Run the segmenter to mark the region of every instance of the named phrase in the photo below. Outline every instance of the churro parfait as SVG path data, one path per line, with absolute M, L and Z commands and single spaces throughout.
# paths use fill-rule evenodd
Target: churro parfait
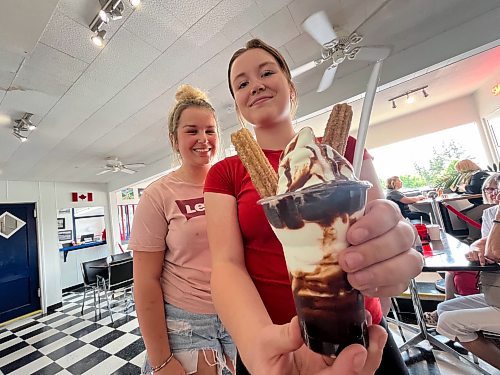
M 345 273 L 338 264 L 338 253 L 349 246 L 346 237 L 348 228 L 364 214 L 367 192 L 371 186 L 370 182 L 359 181 L 355 178 L 350 163 L 328 145 L 317 144 L 311 128 L 303 128 L 286 148 L 281 158 L 279 170 L 277 194 L 260 200 L 269 222 L 282 245 L 291 281 L 293 295 L 304 341 L 313 351 L 326 355 L 336 355 L 346 346 L 357 343 L 367 346 L 368 342 L 364 303 L 364 299 L 361 293 L 350 286 Z

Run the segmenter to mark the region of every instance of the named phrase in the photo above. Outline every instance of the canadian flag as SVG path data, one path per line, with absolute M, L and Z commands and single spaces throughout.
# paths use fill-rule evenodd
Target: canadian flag
M 89 192 L 88 193 L 84 193 L 72 192 L 72 202 L 78 202 L 83 201 L 92 202 L 93 200 L 93 193 Z

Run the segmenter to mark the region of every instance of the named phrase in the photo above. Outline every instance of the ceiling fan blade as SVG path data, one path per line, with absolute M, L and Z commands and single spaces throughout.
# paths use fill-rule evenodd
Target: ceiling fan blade
M 305 31 L 307 31 L 319 44 L 324 45 L 338 38 L 329 20 L 327 15 L 324 11 L 320 11 L 311 15 L 304 21 L 302 25 Z
M 391 51 L 391 48 L 384 46 L 380 46 L 378 47 L 360 47 L 358 52 L 356 53 L 355 58 L 356 60 L 367 61 L 379 61 L 383 60 L 388 57 Z
M 119 170 L 122 172 L 129 174 L 133 174 L 137 172 L 137 171 L 124 167 L 123 167 Z
M 101 175 L 111 172 L 111 171 L 110 169 L 106 169 L 96 174 L 97 175 Z
M 325 71 L 318 87 L 317 92 L 322 92 L 329 88 L 332 84 L 334 79 L 337 68 L 337 65 L 330 65 Z
M 296 68 L 291 71 L 291 75 L 293 79 L 294 78 L 312 69 L 321 64 L 322 63 L 317 64 L 316 61 L 311 61 Z
M 130 168 L 141 168 L 145 167 L 145 163 L 132 163 L 130 164 L 123 164 L 123 167 Z

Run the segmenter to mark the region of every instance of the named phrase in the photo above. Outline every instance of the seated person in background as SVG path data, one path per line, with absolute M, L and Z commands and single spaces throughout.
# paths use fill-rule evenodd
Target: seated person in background
M 500 369 L 500 347 L 483 336 L 483 331 L 487 331 L 500 334 L 500 298 L 499 293 L 494 291 L 500 289 L 500 271 L 483 272 L 481 276 L 483 283 L 483 293 L 449 300 L 438 305 L 439 318 L 437 328 L 439 333 L 453 340 L 457 340 L 468 350 L 498 369 Z M 490 235 L 475 242 L 471 245 L 471 250 L 466 256 L 469 261 L 478 261 L 482 264 L 493 262 L 500 262 L 500 226 L 497 222 L 500 218 L 500 213 L 497 209 Z M 484 280 L 488 280 L 488 284 L 496 287 L 484 288 Z
M 478 285 L 478 272 L 472 271 L 458 271 L 454 272 L 447 272 L 445 278 L 445 300 L 449 300 L 455 298 L 455 293 L 461 296 L 465 296 L 479 293 Z M 492 228 L 494 219 L 497 212 L 500 196 L 498 193 L 498 188 L 500 181 L 500 173 L 496 173 L 489 176 L 484 182 L 482 189 L 483 201 L 488 204 L 495 204 L 493 206 L 484 210 L 482 218 L 481 234 L 483 238 L 488 236 Z M 438 311 L 424 313 L 424 319 L 428 325 L 436 325 L 438 320 Z M 473 244 L 471 251 L 475 249 L 477 245 Z
M 475 163 L 469 159 L 462 159 L 455 166 L 456 170 L 461 173 L 469 173 L 470 175 L 462 184 L 457 186 L 455 190 L 457 193 L 476 194 L 481 194 L 481 189 L 485 181 L 489 175 L 489 172 L 483 170 Z M 463 213 L 468 217 L 477 222 L 480 222 L 483 211 L 489 206 L 484 204 L 483 198 L 475 198 L 468 201 L 473 205 L 461 211 Z M 481 237 L 480 229 L 477 228 L 466 222 L 469 233 L 466 240 L 469 244 Z
M 388 179 L 386 186 L 388 190 L 386 198 L 396 203 L 399 207 L 403 217 L 407 218 L 411 220 L 422 220 L 430 224 L 430 219 L 428 214 L 421 212 L 415 212 L 410 210 L 409 204 L 415 203 L 424 199 L 424 196 L 420 195 L 413 197 L 406 197 L 403 193 L 399 191 L 402 188 L 403 184 L 401 180 L 398 176 L 393 176 Z

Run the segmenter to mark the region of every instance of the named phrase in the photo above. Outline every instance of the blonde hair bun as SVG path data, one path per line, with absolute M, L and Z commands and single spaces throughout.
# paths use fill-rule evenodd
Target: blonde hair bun
M 197 88 L 187 84 L 184 84 L 178 87 L 175 97 L 177 102 L 181 102 L 191 100 L 202 100 L 208 102 L 208 97 L 205 92 L 204 92 Z

